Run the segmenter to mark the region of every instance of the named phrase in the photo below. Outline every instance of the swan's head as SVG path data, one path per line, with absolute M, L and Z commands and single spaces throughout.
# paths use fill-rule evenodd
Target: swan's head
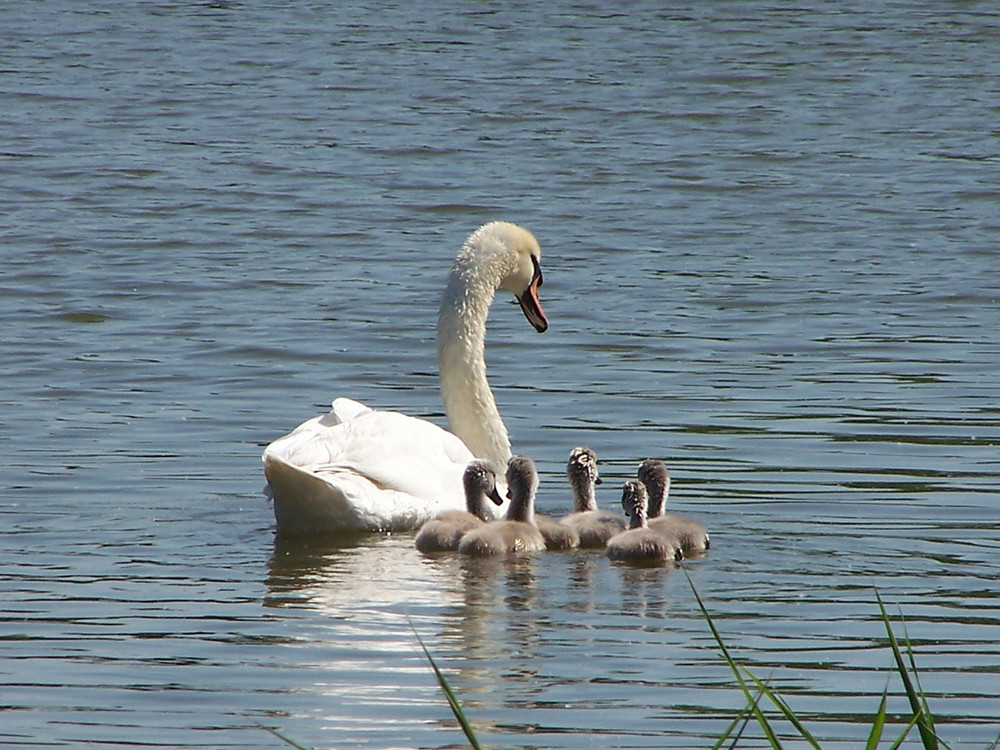
M 566 471 L 571 486 L 583 488 L 597 484 L 601 484 L 602 480 L 599 475 L 596 455 L 594 451 L 586 447 L 576 447 L 570 452 Z
M 473 264 L 480 263 L 491 268 L 496 274 L 494 279 L 497 289 L 501 288 L 511 292 L 517 299 L 526 318 L 539 333 L 548 329 L 548 322 L 540 303 L 538 289 L 543 283 L 540 261 L 541 251 L 539 244 L 531 232 L 513 223 L 496 221 L 483 225 L 468 238 L 458 258 L 460 263 Z
M 648 504 L 648 496 L 646 488 L 640 481 L 629 481 L 623 485 L 621 504 L 625 514 L 630 520 L 633 528 L 643 525 L 646 515 Z
M 668 472 L 662 461 L 655 459 L 645 459 L 638 469 L 638 479 L 647 489 L 651 502 L 657 500 L 661 505 L 669 490 L 670 480 Z
M 525 316 L 538 332 L 544 332 L 548 327 L 548 321 L 542 309 L 538 292 L 543 283 L 543 277 L 540 264 L 541 250 L 535 237 L 528 231 L 516 225 L 510 224 L 501 224 L 499 230 L 513 257 L 513 270 L 501 279 L 500 287 L 506 289 L 515 295 Z
M 463 485 L 469 512 L 486 520 L 493 519 L 482 499 L 488 498 L 496 505 L 501 505 L 503 501 L 496 487 L 496 475 L 488 461 L 476 459 L 470 462 L 466 467 L 463 474 Z

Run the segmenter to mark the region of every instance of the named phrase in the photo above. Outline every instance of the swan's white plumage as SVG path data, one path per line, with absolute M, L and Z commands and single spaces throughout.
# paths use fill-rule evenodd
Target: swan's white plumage
M 270 445 L 264 455 L 265 472 L 274 495 L 282 497 L 274 511 L 286 514 L 277 520 L 283 531 L 344 530 L 388 530 L 414 527 L 440 511 L 466 505 L 460 478 L 472 455 L 460 439 L 430 422 L 391 411 L 375 411 L 347 399 L 337 399 L 330 414 L 312 419 Z
M 514 291 L 528 320 L 541 332 L 548 326 L 536 295 L 541 282 L 540 250 L 533 236 L 519 226 L 495 221 L 478 229 L 464 243 L 450 273 L 439 316 L 438 345 L 442 392 L 453 434 L 431 422 L 394 412 L 376 411 L 352 399 L 338 398 L 329 413 L 309 420 L 265 448 L 263 459 L 279 532 L 304 533 L 413 529 L 443 510 L 465 508 L 462 472 L 473 458 L 485 458 L 501 469 L 510 455 L 509 439 L 486 379 L 484 353 L 486 316 L 497 288 Z

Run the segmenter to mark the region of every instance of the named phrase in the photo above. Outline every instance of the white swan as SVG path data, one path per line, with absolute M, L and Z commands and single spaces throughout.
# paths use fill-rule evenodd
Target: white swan
M 414 529 L 442 510 L 465 508 L 462 473 L 473 458 L 485 459 L 502 471 L 511 456 L 510 441 L 487 380 L 484 353 L 487 312 L 498 288 L 513 292 L 529 322 L 541 333 L 549 326 L 537 294 L 542 282 L 539 244 L 529 231 L 508 222 L 491 222 L 471 233 L 456 256 L 441 302 L 437 330 L 441 390 L 451 433 L 431 422 L 393 412 L 377 411 L 350 399 L 337 398 L 328 414 L 313 418 L 267 446 L 262 457 L 279 533 L 318 533 Z

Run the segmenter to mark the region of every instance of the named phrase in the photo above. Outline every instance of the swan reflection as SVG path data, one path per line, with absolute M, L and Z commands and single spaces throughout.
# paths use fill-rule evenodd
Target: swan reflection
M 670 568 L 635 568 L 612 564 L 601 552 L 583 550 L 480 558 L 451 553 L 429 556 L 416 551 L 413 533 L 398 535 L 276 539 L 266 581 L 265 607 L 277 616 L 306 618 L 297 628 L 300 638 L 311 642 L 300 652 L 309 662 L 297 664 L 308 689 L 329 698 L 324 722 L 349 737 L 371 740 L 372 728 L 396 734 L 424 729 L 430 716 L 449 723 L 451 719 L 417 641 L 416 630 L 483 732 L 502 731 L 489 726 L 499 680 L 519 703 L 544 702 L 567 651 L 583 649 L 594 658 L 571 670 L 581 687 L 604 675 L 608 664 L 627 654 L 614 632 L 628 630 L 621 642 L 633 637 L 640 620 L 666 620 L 671 615 L 668 595 Z M 652 632 L 668 625 L 647 623 L 641 629 Z

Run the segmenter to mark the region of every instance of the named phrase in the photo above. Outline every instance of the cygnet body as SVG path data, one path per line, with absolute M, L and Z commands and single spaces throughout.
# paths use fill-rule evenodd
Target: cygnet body
M 609 540 L 606 550 L 607 555 L 613 560 L 644 564 L 660 564 L 682 559 L 682 552 L 669 538 L 649 528 L 646 516 L 648 500 L 648 494 L 643 484 L 637 481 L 631 481 L 624 484 L 622 496 L 622 506 L 630 519 L 629 529 L 618 534 Z
M 422 526 L 416 537 L 415 544 L 417 549 L 425 553 L 452 551 L 456 550 L 463 535 L 472 529 L 482 525 L 494 517 L 487 503 L 488 499 L 497 505 L 502 504 L 502 500 L 497 491 L 495 474 L 488 462 L 479 459 L 471 461 L 467 466 L 462 477 L 466 501 L 467 511 L 453 510 L 443 511 Z
M 488 523 L 473 529 L 464 535 L 459 544 L 458 551 L 464 554 L 476 556 L 490 556 L 514 553 L 528 553 L 546 550 L 545 540 L 534 521 L 534 500 L 538 484 L 538 475 L 533 461 L 525 455 L 514 455 L 507 464 L 506 477 L 510 502 L 505 519 Z
M 536 513 L 534 517 L 535 523 L 545 540 L 547 550 L 566 550 L 578 547 L 580 542 L 579 536 L 576 530 L 558 520 L 545 515 Z
M 648 527 L 669 537 L 682 549 L 685 555 L 703 554 L 710 546 L 710 539 L 705 527 L 700 523 L 681 515 L 663 513 L 670 485 L 669 475 L 663 463 L 655 459 L 645 459 L 638 469 L 638 478 L 646 488 L 648 493 Z
M 585 447 L 577 447 L 570 452 L 567 468 L 567 476 L 574 495 L 574 512 L 560 519 L 562 523 L 576 532 L 579 538 L 579 546 L 585 548 L 604 548 L 611 537 L 626 529 L 627 523 L 624 517 L 614 512 L 598 509 L 595 496 L 595 485 L 601 484 L 595 452 Z

